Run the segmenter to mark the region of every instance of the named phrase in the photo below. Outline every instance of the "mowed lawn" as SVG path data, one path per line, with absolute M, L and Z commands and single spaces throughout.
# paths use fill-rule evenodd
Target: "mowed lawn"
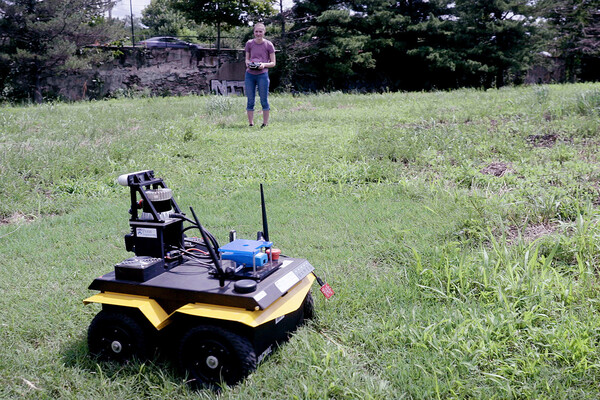
M 273 95 L 270 127 L 247 127 L 244 98 L 213 97 L 141 98 L 33 106 L 0 105 L 0 398 L 135 399 L 182 399 L 186 398 L 265 399 L 600 398 L 600 318 L 599 314 L 600 200 L 600 83 L 421 93 Z M 264 183 L 272 241 L 288 255 L 308 259 L 337 293 L 327 301 L 314 286 L 317 318 L 301 328 L 242 383 L 219 393 L 192 390 L 185 384 L 186 378 L 167 353 L 148 362 L 99 363 L 87 354 L 86 329 L 100 306 L 82 304 L 92 280 L 129 256 L 122 237 L 128 232 L 129 191 L 115 182 L 119 174 L 151 168 L 172 187 L 179 205 L 187 212 L 192 205 L 204 225 L 223 243 L 232 228 L 243 238 L 254 238 L 261 225 L 259 183 Z

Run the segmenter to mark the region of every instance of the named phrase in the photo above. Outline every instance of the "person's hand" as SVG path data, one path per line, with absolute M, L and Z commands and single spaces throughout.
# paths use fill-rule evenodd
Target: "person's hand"
M 264 65 L 264 63 L 260 63 L 260 65 L 258 69 L 262 69 L 261 70 L 265 68 Z

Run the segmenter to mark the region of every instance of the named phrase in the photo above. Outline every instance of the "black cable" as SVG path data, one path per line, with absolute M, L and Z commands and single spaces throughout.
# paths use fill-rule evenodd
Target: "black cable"
M 194 221 L 182 214 L 173 213 L 173 214 L 168 215 L 172 218 L 178 218 L 182 220 L 186 221 L 192 224 L 192 225 L 187 227 L 182 230 L 182 235 L 188 230 L 192 229 L 196 229 L 200 230 L 200 229 Z M 217 250 L 220 246 L 216 238 L 209 231 L 205 230 L 205 232 L 207 236 L 213 245 Z
M 173 250 L 180 251 L 181 253 L 198 260 L 207 260 L 212 262 L 212 261 L 209 255 L 200 255 L 192 253 L 185 249 L 180 247 L 176 247 L 171 245 L 169 250 Z M 210 266 L 212 267 L 212 263 Z
M 206 235 L 213 245 L 214 248 L 218 249 L 220 246 L 217 240 L 209 231 L 205 230 Z M 191 229 L 196 229 L 200 230 L 198 226 L 195 224 L 185 228 L 182 230 L 182 234 Z
M 186 217 L 185 215 L 181 214 L 174 213 L 169 215 L 172 218 L 178 218 L 186 221 L 190 223 L 194 224 L 196 223 L 192 220 Z
M 220 288 L 225 286 L 225 274 L 219 261 L 215 253 L 216 247 L 214 248 L 211 246 L 207 246 L 212 260 L 217 270 L 217 274 L 219 281 Z M 206 244 L 209 239 L 205 231 L 200 223 L 198 218 L 193 208 L 190 206 L 190 210 L 199 229 L 203 239 Z
M 215 267 L 213 263 L 212 262 L 208 263 L 200 260 L 203 260 L 199 257 L 195 255 L 188 252 L 182 252 L 187 256 L 193 258 L 195 262 L 197 262 L 200 266 L 212 269 L 215 269 Z

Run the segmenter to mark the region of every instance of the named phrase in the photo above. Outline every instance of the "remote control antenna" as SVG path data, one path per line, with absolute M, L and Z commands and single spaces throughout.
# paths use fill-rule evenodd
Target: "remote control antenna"
M 264 240 L 269 241 L 268 225 L 267 218 L 265 202 L 264 197 L 263 187 L 262 183 L 260 184 L 261 200 L 262 218 L 263 226 L 263 230 Z

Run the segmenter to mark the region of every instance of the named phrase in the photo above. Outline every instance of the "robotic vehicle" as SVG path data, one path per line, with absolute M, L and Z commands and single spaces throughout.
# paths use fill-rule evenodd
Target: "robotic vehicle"
M 255 240 L 238 239 L 234 230 L 230 232 L 229 242 L 221 247 L 213 235 L 203 228 L 191 206 L 192 218 L 187 217 L 175 202 L 171 189 L 149 169 L 119 176 L 118 183 L 130 188 L 131 204 L 130 233 L 125 235 L 125 248 L 136 255 L 115 265 L 114 270 L 95 279 L 88 288 L 101 292 L 84 300 L 84 304 L 99 303 L 103 308 L 91 322 L 88 331 L 88 345 L 90 353 L 104 360 L 126 361 L 134 357 L 144 359 L 152 356 L 157 347 L 166 347 L 176 354 L 178 363 L 186 372 L 190 382 L 195 386 L 218 388 L 223 384 L 234 385 L 251 373 L 260 361 L 301 324 L 315 315 L 311 287 L 316 278 L 327 298 L 334 292 L 314 274 L 314 268 L 307 260 L 283 256 L 269 239 L 266 211 L 262 184 L 260 188 L 263 228 Z M 200 237 L 188 236 L 191 230 L 200 233 Z

